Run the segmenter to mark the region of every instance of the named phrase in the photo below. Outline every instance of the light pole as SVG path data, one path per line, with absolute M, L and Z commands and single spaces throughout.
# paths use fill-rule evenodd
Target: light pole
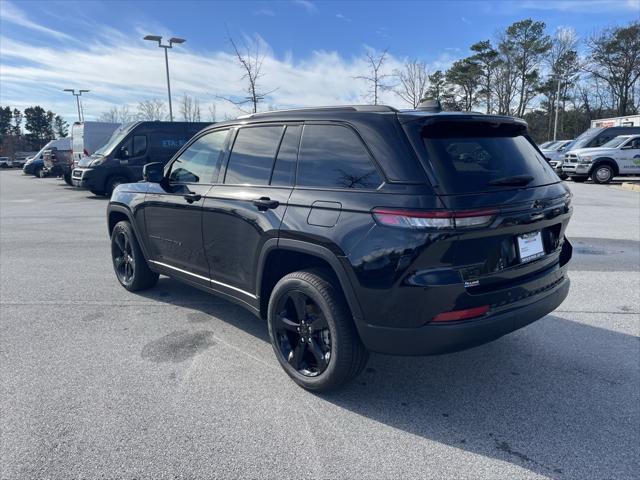
M 171 98 L 170 79 L 169 74 L 168 53 L 168 49 L 172 48 L 173 44 L 180 44 L 185 42 L 185 39 L 173 37 L 169 39 L 168 45 L 163 45 L 161 42 L 163 36 L 147 35 L 143 38 L 145 40 L 157 42 L 159 47 L 164 49 L 167 81 L 169 110 L 170 121 L 173 121 L 172 106 Z
M 91 90 L 80 89 L 77 94 L 75 90 L 76 89 L 65 89 L 62 91 L 70 92 L 76 97 L 78 113 L 78 121 L 81 122 L 83 121 L 83 116 L 81 113 L 80 105 L 80 101 L 79 97 L 84 93 L 87 93 Z
M 559 74 L 558 76 L 558 82 L 556 99 L 554 127 L 554 131 L 553 140 L 556 141 L 557 139 L 558 116 L 559 105 L 560 101 L 560 94 L 561 78 Z

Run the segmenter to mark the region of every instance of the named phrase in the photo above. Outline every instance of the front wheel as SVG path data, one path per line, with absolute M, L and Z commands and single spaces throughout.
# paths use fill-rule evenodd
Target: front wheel
M 47 172 L 42 168 L 40 168 L 37 174 L 39 178 L 46 178 L 47 176 Z
M 105 190 L 104 194 L 105 196 L 110 197 L 117 186 L 124 183 L 127 183 L 127 179 L 117 176 L 118 177 L 113 177 L 111 178 L 107 181 Z
M 366 365 L 368 354 L 358 335 L 350 312 L 338 283 L 329 272 L 319 269 L 296 271 L 285 276 L 276 284 L 269 300 L 268 315 L 269 334 L 274 351 L 279 362 L 288 375 L 301 387 L 314 391 L 325 391 L 339 386 L 356 377 Z
M 69 172 L 63 174 L 63 178 L 66 184 L 70 186 L 74 185 L 72 183 L 71 173 Z
M 111 249 L 113 266 L 118 280 L 123 287 L 130 291 L 137 291 L 147 289 L 152 287 L 157 283 L 159 275 L 150 270 L 133 231 L 131 224 L 127 221 L 120 221 L 115 226 L 112 232 L 111 239 Z
M 601 184 L 605 184 L 610 183 L 614 176 L 614 169 L 610 165 L 606 164 L 597 165 L 594 170 L 591 176 L 594 183 Z

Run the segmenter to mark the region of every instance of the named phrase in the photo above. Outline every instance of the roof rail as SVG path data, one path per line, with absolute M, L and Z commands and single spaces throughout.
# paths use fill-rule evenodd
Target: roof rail
M 398 112 L 398 110 L 390 106 L 384 105 L 339 105 L 335 106 L 330 106 L 310 107 L 289 109 L 277 110 L 247 114 L 237 117 L 239 119 L 254 118 L 252 117 L 262 116 L 283 114 L 299 112 L 305 112 L 310 113 L 316 111 L 320 112 L 335 111 L 347 111 L 370 112 Z

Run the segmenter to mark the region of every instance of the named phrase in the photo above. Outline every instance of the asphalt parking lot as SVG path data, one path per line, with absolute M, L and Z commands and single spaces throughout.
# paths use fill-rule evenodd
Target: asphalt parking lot
M 299 389 L 281 370 L 268 343 L 266 325 L 241 308 L 164 277 L 154 289 L 137 295 L 120 288 L 112 271 L 105 220 L 106 200 L 65 185 L 61 180 L 26 177 L 16 170 L 0 172 L 0 270 L 1 478 L 418 478 L 451 479 L 475 478 L 632 479 L 640 472 L 640 194 L 614 186 L 572 183 L 575 212 L 568 234 L 574 246 L 571 295 L 557 311 L 528 327 L 493 343 L 464 352 L 436 357 L 408 358 L 373 355 L 365 372 L 350 386 L 332 394 L 314 395 Z

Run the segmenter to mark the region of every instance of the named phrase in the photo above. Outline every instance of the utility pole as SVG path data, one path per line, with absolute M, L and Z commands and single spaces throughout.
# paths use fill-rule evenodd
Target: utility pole
M 173 37 L 169 39 L 169 43 L 166 45 L 161 44 L 162 36 L 146 35 L 143 39 L 145 40 L 157 42 L 159 47 L 164 49 L 165 59 L 166 73 L 168 94 L 168 98 L 170 121 L 173 121 L 172 104 L 171 96 L 170 79 L 169 71 L 168 54 L 168 49 L 172 48 L 174 44 L 180 44 L 185 42 L 186 40 L 181 38 Z

